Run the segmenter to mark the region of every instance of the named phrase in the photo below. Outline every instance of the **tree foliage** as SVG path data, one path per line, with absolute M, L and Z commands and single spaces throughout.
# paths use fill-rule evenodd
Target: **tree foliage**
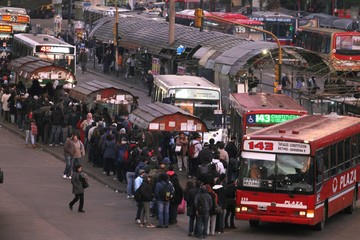
M 266 2 L 266 10 L 269 11 L 276 11 L 281 7 L 280 0 L 262 0 Z

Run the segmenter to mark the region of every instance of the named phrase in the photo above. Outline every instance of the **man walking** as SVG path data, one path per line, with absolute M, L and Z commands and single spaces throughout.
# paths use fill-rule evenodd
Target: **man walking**
M 79 56 L 79 62 L 81 65 L 82 73 L 85 73 L 86 69 L 86 64 L 88 60 L 88 58 L 87 54 L 85 50 L 85 48 L 81 48 Z

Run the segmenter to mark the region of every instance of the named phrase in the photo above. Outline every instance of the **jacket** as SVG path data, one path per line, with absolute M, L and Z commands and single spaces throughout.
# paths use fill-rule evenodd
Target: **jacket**
M 81 180 L 80 178 L 84 176 L 81 173 L 77 172 L 73 172 L 71 179 L 72 187 L 72 193 L 75 194 L 80 194 L 84 193 L 84 188 L 82 186 Z
M 195 197 L 194 203 L 195 209 L 197 205 L 198 207 L 198 203 L 202 197 L 203 199 L 204 197 L 205 207 L 204 205 L 204 210 L 205 212 L 209 212 L 211 209 L 213 205 L 213 200 L 209 193 L 206 192 L 206 190 L 201 189 L 199 193 L 198 192 Z
M 115 159 L 116 154 L 115 152 L 115 148 L 116 144 L 115 140 L 110 140 L 112 141 L 106 140 L 104 141 L 103 142 L 102 148 L 103 152 L 103 157 L 104 159 L 107 158 Z
M 75 153 L 75 146 L 73 142 L 70 138 L 67 138 L 64 145 L 64 155 L 67 156 L 74 157 Z
M 149 182 L 143 181 L 142 185 L 141 186 L 140 191 L 142 202 L 148 202 L 152 201 L 153 197 L 152 188 L 151 184 Z

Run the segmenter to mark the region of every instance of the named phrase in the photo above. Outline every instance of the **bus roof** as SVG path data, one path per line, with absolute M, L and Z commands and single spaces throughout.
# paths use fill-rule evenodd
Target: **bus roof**
M 96 13 L 100 13 L 106 15 L 115 15 L 116 11 L 116 8 L 113 6 L 96 6 L 90 5 L 92 6 L 84 7 L 84 11 L 94 12 Z M 130 12 L 130 10 L 125 8 L 118 7 L 118 12 Z
M 301 142 L 307 141 L 312 142 L 318 142 L 317 147 L 318 149 L 330 142 L 340 140 L 357 133 L 360 132 L 360 118 L 347 116 L 341 116 L 334 113 L 327 115 L 307 115 L 282 123 L 245 135 L 244 138 L 257 139 L 287 140 Z
M 27 15 L 27 10 L 25 8 L 9 7 L 0 7 L 0 12 L 11 13 L 18 13 L 22 14 Z
M 160 85 L 167 88 L 209 88 L 211 89 L 220 91 L 219 87 L 213 83 L 202 77 L 193 76 L 181 75 L 156 75 L 154 81 Z
M 241 115 L 246 112 L 262 111 L 267 110 L 278 110 L 283 112 L 290 111 L 295 111 L 300 113 L 307 114 L 307 110 L 303 106 L 299 105 L 296 101 L 289 96 L 284 94 L 257 93 L 230 93 L 230 103 L 235 110 Z
M 253 17 L 257 17 L 272 18 L 294 18 L 294 17 L 290 15 L 284 14 L 278 12 L 264 11 L 256 11 L 258 12 L 253 12 L 252 15 Z
M 28 34 L 22 33 L 24 34 L 16 34 L 14 35 L 14 39 L 15 39 L 32 46 L 41 45 L 65 45 L 70 47 L 70 46 L 74 47 L 74 46 L 60 39 L 54 37 L 50 35 L 44 34 L 35 34 L 37 35 L 32 34 Z
M 299 31 L 301 32 L 302 31 L 315 32 L 320 34 L 321 33 L 328 34 L 337 33 L 341 33 L 345 32 L 345 30 L 329 28 L 319 27 L 299 27 Z

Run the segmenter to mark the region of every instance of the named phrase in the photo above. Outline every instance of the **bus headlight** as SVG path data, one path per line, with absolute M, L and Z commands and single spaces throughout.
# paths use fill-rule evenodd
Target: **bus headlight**
M 241 210 L 241 208 L 240 207 L 236 207 L 235 210 L 235 212 L 239 213 Z
M 306 217 L 309 218 L 314 218 L 314 210 L 307 210 L 307 212 Z
M 241 208 L 241 212 L 247 212 L 248 210 L 248 208 L 244 206 L 242 207 Z

